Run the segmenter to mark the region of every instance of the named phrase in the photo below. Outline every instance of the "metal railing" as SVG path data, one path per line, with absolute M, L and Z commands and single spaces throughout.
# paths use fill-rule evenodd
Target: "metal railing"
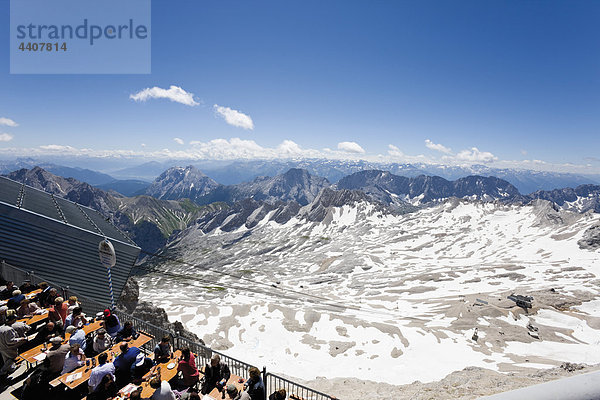
M 265 373 L 263 376 L 265 387 L 268 388 L 267 393 L 271 393 L 280 389 L 285 389 L 288 396 L 294 395 L 299 398 L 305 400 L 325 400 L 336 399 L 336 398 L 307 387 L 271 373 Z
M 126 320 L 132 322 L 133 326 L 137 331 L 149 334 L 153 339 L 142 347 L 146 353 L 150 353 L 165 335 L 172 338 L 173 348 L 180 348 L 187 347 L 196 355 L 196 364 L 198 368 L 208 365 L 213 354 L 218 354 L 223 362 L 227 364 L 232 374 L 237 375 L 246 380 L 250 377 L 248 371 L 253 365 L 249 364 L 186 338 L 175 335 L 170 331 L 159 327 L 119 310 L 113 310 L 123 325 Z M 84 313 L 89 316 L 94 316 L 108 307 L 106 305 L 80 295 L 66 287 L 60 285 L 2 261 L 0 267 L 0 274 L 5 280 L 9 280 L 17 284 L 29 279 L 33 285 L 44 281 L 59 291 L 66 300 L 72 295 L 77 296 Z M 338 400 L 336 398 L 274 374 L 268 372 L 264 366 L 262 372 L 263 381 L 265 386 L 265 399 L 273 392 L 280 389 L 285 389 L 289 398 L 299 398 L 305 400 Z

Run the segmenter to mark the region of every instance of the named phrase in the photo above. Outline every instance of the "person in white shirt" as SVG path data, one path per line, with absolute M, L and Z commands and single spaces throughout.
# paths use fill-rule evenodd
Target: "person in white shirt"
M 65 362 L 61 374 L 64 374 L 72 371 L 84 365 L 86 358 L 84 352 L 80 348 L 79 344 L 72 344 L 70 350 L 67 354 L 65 358 Z
M 98 361 L 99 365 L 92 369 L 88 382 L 88 387 L 90 393 L 94 391 L 98 386 L 102 380 L 103 376 L 110 374 L 113 380 L 115 379 L 114 375 L 115 369 L 113 363 L 107 363 L 108 357 L 108 353 L 101 353 L 98 357 Z
M 161 381 L 160 376 L 155 377 L 151 379 L 149 384 L 151 388 L 156 389 L 150 398 L 152 400 L 176 400 L 176 396 L 172 390 L 170 384 L 166 381 Z
M 113 343 L 112 338 L 109 336 L 104 328 L 99 329 L 95 338 L 93 342 L 93 350 L 97 353 L 101 353 L 108 349 L 112 347 Z

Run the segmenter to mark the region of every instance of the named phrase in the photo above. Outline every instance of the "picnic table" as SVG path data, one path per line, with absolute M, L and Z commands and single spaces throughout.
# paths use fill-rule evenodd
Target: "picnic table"
M 17 356 L 27 362 L 28 366 L 44 360 L 47 349 L 47 343 L 43 343 L 22 353 Z M 83 326 L 82 330 L 83 329 L 86 335 L 94 332 L 99 329 L 103 326 L 103 321 L 100 320 Z M 71 335 L 66 333 L 63 343 L 67 343 Z M 46 350 L 42 349 L 46 348 Z
M 224 390 L 228 384 L 234 384 L 238 390 L 239 391 L 243 391 L 244 389 L 244 384 L 245 380 L 237 375 L 231 374 L 229 380 L 226 382 Z M 223 392 L 220 392 L 216 386 L 209 394 L 210 397 L 215 400 L 223 398 Z M 226 394 L 225 398 L 229 398 Z
M 33 291 L 26 294 L 25 295 L 26 298 L 31 300 L 32 299 L 38 294 L 42 292 L 42 289 L 37 289 Z M 7 305 L 8 301 L 8 299 L 6 300 L 1 300 L 0 302 L 0 306 Z
M 19 322 L 23 322 L 31 326 L 35 325 L 47 319 L 48 319 L 49 313 L 49 309 L 44 309 L 43 308 L 44 312 L 40 314 L 35 314 L 30 317 L 18 319 Z
M 181 351 L 177 350 L 172 354 L 170 359 L 163 363 L 155 365 L 144 377 L 144 381 L 141 386 L 142 390 L 141 397 L 146 398 L 150 397 L 154 393 L 155 389 L 151 388 L 149 384 L 149 380 L 152 376 L 156 375 L 160 368 L 160 376 L 161 380 L 169 381 L 177 375 L 179 358 L 181 355 Z
M 51 385 L 56 386 L 60 383 L 64 384 L 70 389 L 74 389 L 83 383 L 88 381 L 92 369 L 91 365 L 85 365 L 69 373 L 64 374 L 51 382 Z M 134 339 L 129 342 L 129 347 L 141 347 L 153 339 L 148 334 L 141 333 L 138 338 Z M 116 357 L 120 354 L 120 348 L 119 350 L 120 343 L 117 343 L 104 352 L 108 354 L 108 358 L 107 362 L 113 362 Z M 98 356 L 95 356 L 96 363 L 98 366 Z

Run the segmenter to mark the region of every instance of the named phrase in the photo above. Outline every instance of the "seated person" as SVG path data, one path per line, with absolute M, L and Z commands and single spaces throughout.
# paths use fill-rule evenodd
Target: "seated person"
M 81 307 L 77 297 L 75 296 L 70 296 L 68 300 L 67 299 L 68 308 L 68 312 L 71 313 L 72 313 L 73 309 L 77 307 Z
M 181 396 L 181 400 L 201 400 L 200 396 L 197 389 L 195 387 L 191 387 L 188 391 L 184 392 Z
M 90 393 L 97 389 L 101 382 L 104 376 L 108 374 L 112 375 L 113 381 L 114 379 L 115 368 L 113 363 L 108 363 L 108 353 L 102 353 L 97 357 L 98 361 L 98 366 L 94 367 L 91 372 L 90 376 L 88 380 L 88 388 Z
M 87 320 L 82 312 L 82 311 L 81 307 L 75 307 L 72 312 L 72 313 L 67 316 L 65 320 L 65 329 L 70 326 L 76 326 L 81 322 L 83 325 L 87 323 Z
M 230 383 L 226 387 L 226 391 L 229 399 L 236 400 L 250 400 L 250 397 L 248 393 L 244 391 L 239 391 L 235 385 Z
M 274 392 L 270 395 L 268 399 L 271 400 L 286 400 L 287 394 L 285 387 L 280 389 Z
M 49 313 L 48 317 L 49 321 L 55 322 L 58 325 L 65 329 L 65 323 L 67 316 L 67 311 L 68 307 L 66 303 L 64 302 L 63 298 L 59 296 L 54 299 L 54 306 L 49 308 Z
M 183 379 L 182 381 L 182 385 L 187 388 L 197 385 L 196 384 L 199 380 L 199 372 L 197 368 L 194 354 L 190 350 L 190 349 L 186 347 L 181 349 L 182 355 L 179 359 L 178 366 L 178 371 L 182 372 Z
M 118 388 L 116 384 L 115 380 L 112 374 L 104 375 L 97 388 L 91 393 L 87 397 L 88 400 L 106 400 L 115 398 L 118 394 Z
M 225 384 L 230 377 L 230 372 L 229 368 L 226 363 L 222 362 L 218 354 L 214 354 L 211 358 L 210 365 L 207 364 L 205 368 L 205 378 L 201 390 L 201 394 L 209 394 L 215 387 L 219 386 L 219 391 L 223 390 Z
M 133 326 L 132 322 L 128 321 L 126 321 L 123 326 L 118 332 L 116 336 L 116 342 L 127 341 L 129 341 L 138 337 L 139 335 Z
M 161 342 L 156 345 L 154 351 L 154 359 L 157 364 L 166 362 L 171 358 L 172 352 L 172 348 L 170 344 L 170 336 L 166 334 L 161 340 Z
M 17 316 L 20 318 L 30 317 L 37 313 L 40 310 L 38 306 L 34 303 L 29 300 L 29 299 L 26 298 L 21 301 L 19 308 L 17 310 Z
M 149 383 L 150 387 L 155 390 L 150 399 L 155 400 L 176 400 L 176 396 L 172 390 L 170 385 L 167 381 L 161 380 L 160 375 L 151 379 Z
M 42 291 L 36 295 L 35 300 L 35 302 L 39 304 L 41 308 L 47 308 L 53 305 L 53 301 L 49 303 L 47 301 L 48 297 L 50 293 L 50 289 L 52 289 L 47 282 L 41 282 L 38 286 Z
M 72 326 L 67 327 L 66 334 L 70 335 L 69 340 L 69 344 L 78 344 L 81 350 L 85 352 L 87 345 L 86 338 L 86 334 L 81 323 L 77 327 L 70 325 Z
M 97 353 L 101 353 L 112 347 L 113 341 L 111 337 L 109 336 L 104 328 L 98 330 L 93 342 L 93 350 Z
M 51 347 L 49 348 L 43 363 L 43 368 L 48 372 L 49 376 L 53 376 L 59 374 L 62 370 L 64 366 L 65 360 L 67 355 L 70 351 L 71 346 L 68 344 L 62 344 L 62 337 L 58 336 L 50 339 Z
M 115 367 L 115 373 L 117 384 L 120 387 L 124 386 L 129 382 L 131 374 L 131 369 L 134 364 L 138 354 L 141 352 L 139 348 L 135 347 L 129 347 L 128 342 L 122 342 L 120 345 L 120 349 L 121 353 L 114 359 L 113 363 Z
M 151 370 L 155 363 L 148 357 L 144 356 L 144 354 L 140 352 L 136 357 L 136 360 L 132 367 L 131 372 L 132 382 L 136 385 L 141 385 L 144 376 Z
M 20 305 L 21 301 L 25 299 L 25 295 L 23 295 L 19 289 L 13 291 L 12 296 L 12 297 L 8 299 L 7 304 L 8 308 L 16 310 Z
M 13 292 L 17 289 L 12 281 L 8 281 L 5 288 L 0 293 L 0 300 L 7 300 L 11 297 L 13 296 Z
M 5 306 L 0 306 L 0 325 L 4 325 L 6 322 L 8 307 L 4 305 Z
M 23 294 L 27 294 L 33 291 L 38 289 L 38 286 L 32 284 L 30 280 L 25 280 L 23 284 L 19 287 L 19 289 Z
M 255 367 L 250 367 L 249 372 L 250 378 L 246 382 L 247 388 L 246 390 L 250 396 L 251 400 L 264 400 L 265 396 L 265 389 L 260 370 Z
M 104 309 L 104 325 L 107 332 L 112 338 L 115 338 L 118 332 L 121 328 L 120 322 L 117 316 L 111 313 L 110 309 Z
M 71 372 L 85 364 L 85 360 L 86 358 L 84 352 L 80 348 L 78 344 L 70 344 L 70 350 L 65 357 L 63 368 L 60 374 L 64 374 L 70 372 Z
M 49 342 L 50 339 L 57 336 L 61 336 L 62 332 L 58 326 L 53 322 L 48 322 L 40 329 L 33 340 L 36 346 L 40 344 Z M 61 339 L 62 341 L 62 336 Z

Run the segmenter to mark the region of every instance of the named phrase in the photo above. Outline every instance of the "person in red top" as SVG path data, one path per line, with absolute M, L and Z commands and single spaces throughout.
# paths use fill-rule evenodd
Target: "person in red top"
M 178 371 L 181 371 L 183 376 L 183 386 L 187 387 L 191 387 L 195 385 L 199 380 L 199 372 L 197 368 L 194 354 L 186 347 L 181 349 L 182 355 L 179 359 L 178 367 Z
M 49 321 L 54 322 L 62 328 L 64 325 L 67 316 L 68 310 L 68 303 L 65 303 L 63 297 L 56 297 L 54 307 L 49 308 Z

